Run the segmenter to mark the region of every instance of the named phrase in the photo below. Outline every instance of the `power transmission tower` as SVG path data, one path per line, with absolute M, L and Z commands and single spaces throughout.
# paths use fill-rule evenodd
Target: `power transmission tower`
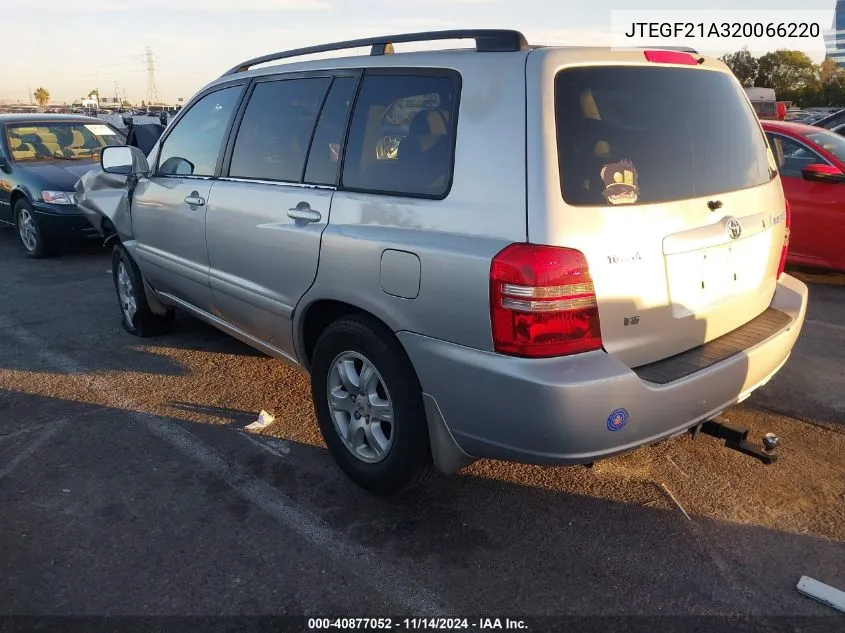
M 148 76 L 147 81 L 147 103 L 148 105 L 159 101 L 156 83 L 153 52 L 151 47 L 146 47 L 146 56 L 147 72 Z

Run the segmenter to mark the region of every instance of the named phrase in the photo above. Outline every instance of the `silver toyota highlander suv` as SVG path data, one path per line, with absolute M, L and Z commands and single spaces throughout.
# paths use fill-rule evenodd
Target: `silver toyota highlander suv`
M 790 217 L 774 157 L 743 89 L 725 65 L 691 51 L 533 46 L 516 30 L 470 30 L 398 35 L 288 51 L 247 61 L 210 83 L 185 106 L 147 158 L 134 147 L 108 147 L 102 151 L 101 167 L 77 183 L 78 201 L 105 235 L 115 240 L 113 273 L 126 330 L 141 337 L 163 331 L 179 308 L 271 355 L 309 371 L 319 425 L 331 455 L 352 479 L 370 491 L 386 494 L 415 484 L 434 469 L 452 474 L 479 457 L 542 464 L 584 464 L 687 432 L 702 431 L 769 464 L 775 439 L 758 449 L 718 415 L 765 383 L 786 363 L 806 316 L 807 287 L 784 271 Z M 393 43 L 462 38 L 476 41 L 469 49 L 395 53 Z M 269 62 L 367 45 L 370 55 L 266 66 Z

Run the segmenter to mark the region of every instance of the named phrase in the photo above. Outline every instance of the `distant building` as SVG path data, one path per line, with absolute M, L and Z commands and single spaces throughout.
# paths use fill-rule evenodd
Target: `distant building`
M 835 62 L 839 68 L 845 69 L 845 0 L 837 0 L 835 5 L 833 31 L 827 38 L 826 49 L 827 49 L 826 58 Z
M 99 101 L 98 96 L 94 93 L 81 99 L 74 100 L 72 104 L 74 107 L 91 108 L 95 109 L 99 107 Z

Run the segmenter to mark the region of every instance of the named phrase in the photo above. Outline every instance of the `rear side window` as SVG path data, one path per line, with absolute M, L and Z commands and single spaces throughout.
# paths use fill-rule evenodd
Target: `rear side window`
M 157 175 L 182 176 L 200 176 L 209 177 L 214 175 L 222 142 L 239 101 L 242 86 L 238 85 L 211 92 L 197 100 L 176 124 L 172 131 L 163 142 L 160 154 Z
M 728 74 L 697 69 L 660 67 L 586 67 L 561 70 L 555 80 L 556 128 L 562 195 L 567 204 L 578 206 L 664 203 L 740 190 L 769 182 L 776 174 L 767 157 L 767 145 L 756 116 L 741 89 Z
M 229 177 L 277 181 L 300 182 L 304 168 L 312 133 L 326 93 L 331 82 L 331 78 L 304 78 L 272 81 L 257 84 L 250 98 L 237 134 L 229 170 Z
M 459 90 L 458 74 L 443 70 L 441 74 L 369 74 L 364 77 L 352 118 L 342 177 L 343 188 L 401 196 L 441 198 L 447 194 L 452 180 L 454 141 Z

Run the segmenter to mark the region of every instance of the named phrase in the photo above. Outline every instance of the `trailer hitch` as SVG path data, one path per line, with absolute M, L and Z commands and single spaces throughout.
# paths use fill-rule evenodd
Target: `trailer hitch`
M 693 439 L 697 436 L 699 432 L 725 441 L 725 447 L 742 453 L 755 458 L 767 465 L 772 464 L 777 461 L 779 456 L 774 453 L 775 448 L 779 445 L 779 438 L 770 432 L 763 436 L 763 448 L 756 446 L 748 441 L 748 429 L 730 424 L 729 421 L 719 416 L 717 416 L 695 427 L 692 431 Z

